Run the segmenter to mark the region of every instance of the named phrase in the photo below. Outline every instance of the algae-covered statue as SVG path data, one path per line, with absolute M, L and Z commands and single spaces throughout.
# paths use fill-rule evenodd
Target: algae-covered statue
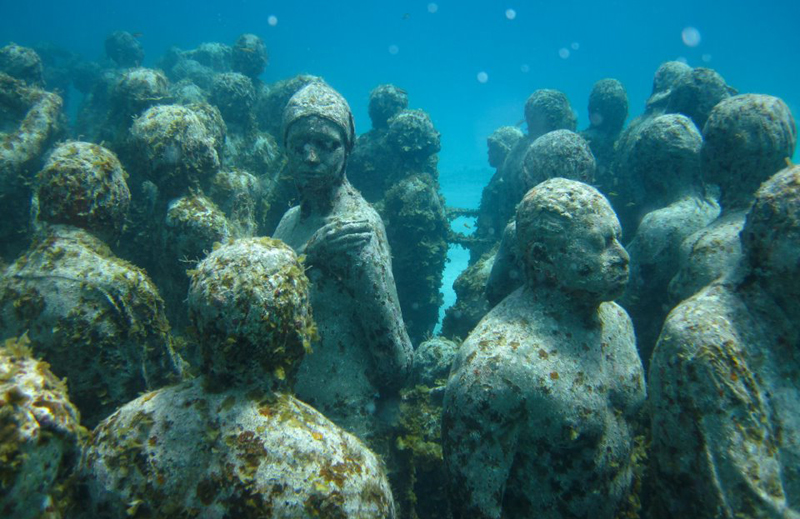
M 55 148 L 39 175 L 34 205 L 38 208 L 37 224 L 40 228 L 30 248 L 5 270 L 0 279 L 0 338 L 20 336 L 27 331 L 34 353 L 50 363 L 55 374 L 66 378 L 71 399 L 80 410 L 84 425 L 91 427 L 143 391 L 154 389 L 178 380 L 183 363 L 173 350 L 169 323 L 165 314 L 164 303 L 146 272 L 116 257 L 109 247 L 120 235 L 131 197 L 121 164 L 112 152 L 95 144 L 80 142 L 66 142 Z
M 788 106 L 780 99 L 772 96 L 756 94 L 744 94 L 724 99 L 713 108 L 703 128 L 703 143 L 701 151 L 701 163 L 704 179 L 719 186 L 721 211 L 717 219 L 686 237 L 681 245 L 679 260 L 680 266 L 669 286 L 670 294 L 676 302 L 690 297 L 711 282 L 734 269 L 741 256 L 739 234 L 744 224 L 747 211 L 760 184 L 782 169 L 795 150 L 797 135 L 794 118 Z
M 664 114 L 643 121 L 631 143 L 626 165 L 633 178 L 639 179 L 647 193 L 648 203 L 642 206 L 643 217 L 632 240 L 626 246 L 631 258 L 629 283 L 620 302 L 630 314 L 636 330 L 638 349 L 644 365 L 647 366 L 665 317 L 674 304 L 669 301 L 668 292 L 669 282 L 677 272 L 681 244 L 686 237 L 710 224 L 719 215 L 719 206 L 710 196 L 706 195 L 701 177 L 700 151 L 702 144 L 702 137 L 690 119 L 682 114 Z
M 635 422 L 645 399 L 643 369 L 636 350 L 631 322 L 624 310 L 611 301 L 623 292 L 628 278 L 628 255 L 619 242 L 621 228 L 608 202 L 597 190 L 579 182 L 558 178 L 545 181 L 526 193 L 516 214 L 518 245 L 524 260 L 526 282 L 491 311 L 463 343 L 455 359 L 446 390 L 443 419 L 443 450 L 448 471 L 451 502 L 456 518 L 552 518 L 575 517 L 611 518 L 624 511 L 631 497 Z
M 688 299 L 670 313 L 653 354 L 649 386 L 652 399 L 652 459 L 657 501 L 654 517 L 691 517 L 699 519 L 717 517 L 800 518 L 800 398 L 798 345 L 800 329 L 797 318 L 800 300 L 800 167 L 796 166 L 780 171 L 760 187 L 741 233 L 742 260 L 735 270 Z
M 378 416 L 388 396 L 404 382 L 411 365 L 412 349 L 403 321 L 394 282 L 390 253 L 383 224 L 379 216 L 350 184 L 345 175 L 346 163 L 355 138 L 353 120 L 349 106 L 340 94 L 323 82 L 308 84 L 291 98 L 284 112 L 283 133 L 290 172 L 296 180 L 301 196 L 301 204 L 290 209 L 282 218 L 274 235 L 305 256 L 312 287 L 311 296 L 320 337 L 301 366 L 296 387 L 298 396 L 316 407 L 335 422 L 368 442 L 381 428 Z
M 196 267 L 188 296 L 189 313 L 197 331 L 203 355 L 202 377 L 146 394 L 128 403 L 97 427 L 83 456 L 79 473 L 89 499 L 88 517 L 205 517 L 210 519 L 279 517 L 286 518 L 327 517 L 394 518 L 393 498 L 381 463 L 359 440 L 289 393 L 314 329 L 309 302 L 308 281 L 294 252 L 284 244 L 268 238 L 246 238 L 218 247 Z

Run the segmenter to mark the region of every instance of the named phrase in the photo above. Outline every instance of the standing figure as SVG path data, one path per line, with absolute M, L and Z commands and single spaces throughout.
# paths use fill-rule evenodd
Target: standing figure
M 619 242 L 621 228 L 607 200 L 593 187 L 574 181 L 554 177 L 530 190 L 520 204 L 516 215 L 518 243 L 525 268 L 526 283 L 506 298 L 479 323 L 457 353 L 446 389 L 442 427 L 444 459 L 449 473 L 450 500 L 456 518 L 556 518 L 573 517 L 614 518 L 628 505 L 632 491 L 635 420 L 645 400 L 643 369 L 636 350 L 631 322 L 624 310 L 611 301 L 623 292 L 628 278 L 628 255 Z
M 732 518 L 800 518 L 800 378 L 800 359 L 797 352 L 800 336 L 800 325 L 797 320 L 800 301 L 800 166 L 785 169 L 764 183 L 757 193 L 741 233 L 742 259 L 737 268 L 676 307 L 668 317 L 653 354 L 649 383 L 652 399 L 652 472 L 655 478 L 656 500 L 653 517 Z
M 311 283 L 311 297 L 320 339 L 313 344 L 313 353 L 305 357 L 299 372 L 296 388 L 297 395 L 321 411 L 335 422 L 374 446 L 371 441 L 381 430 L 380 411 L 394 391 L 402 385 L 410 369 L 413 352 L 399 306 L 385 230 L 380 217 L 350 184 L 345 175 L 346 163 L 354 142 L 355 134 L 352 114 L 345 99 L 325 83 L 315 82 L 304 87 L 291 98 L 284 112 L 283 137 L 288 156 L 288 166 L 297 183 L 301 196 L 301 205 L 292 208 L 283 216 L 274 235 L 305 256 Z
M 94 519 L 161 518 L 334 518 L 393 519 L 396 511 L 381 461 L 360 442 L 291 394 L 292 383 L 314 329 L 309 302 L 308 281 L 294 252 L 284 244 L 268 238 L 247 238 L 219 246 L 204 259 L 193 272 L 187 302 L 203 358 L 200 377 L 145 394 L 128 403 L 98 425 L 83 453 L 78 474 L 84 497 L 82 517 Z

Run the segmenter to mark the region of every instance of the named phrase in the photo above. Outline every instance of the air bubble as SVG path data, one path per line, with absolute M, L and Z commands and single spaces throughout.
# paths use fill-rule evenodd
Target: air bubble
M 681 34 L 682 40 L 685 45 L 689 47 L 695 47 L 699 45 L 701 41 L 701 35 L 698 29 L 690 26 L 683 29 Z

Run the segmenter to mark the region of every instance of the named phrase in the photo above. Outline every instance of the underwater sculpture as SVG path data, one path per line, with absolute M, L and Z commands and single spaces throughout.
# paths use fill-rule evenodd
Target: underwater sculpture
M 64 486 L 78 456 L 88 432 L 80 425 L 79 412 L 69 400 L 66 384 L 52 373 L 48 365 L 33 356 L 27 337 L 6 339 L 0 346 L 0 456 L 2 460 L 0 483 L 0 513 L 5 517 L 17 519 L 40 519 L 46 517 L 58 518 L 68 506 L 68 484 Z
M 5 211 L 0 223 L 0 256 L 10 260 L 25 249 L 28 243 L 28 237 L 23 231 L 29 229 L 31 188 L 35 174 L 41 167 L 44 154 L 63 131 L 62 97 L 29 85 L 25 81 L 0 72 L 0 106 L 4 107 L 0 113 L 0 125 L 4 130 L 0 135 L 0 195 Z
M 527 190 L 548 179 L 557 177 L 592 184 L 596 170 L 596 161 L 587 142 L 577 133 L 563 129 L 549 132 L 536 139 L 528 148 L 519 178 L 522 182 L 518 189 L 528 186 Z M 490 308 L 495 306 L 524 282 L 524 268 L 523 261 L 517 247 L 516 222 L 511 220 L 505 227 L 485 288 L 485 293 Z
M 290 394 L 297 370 L 314 334 L 307 279 L 294 252 L 284 244 L 268 238 L 249 238 L 218 247 L 196 267 L 188 297 L 189 313 L 197 330 L 203 357 L 202 377 L 140 396 L 97 426 L 81 460 L 80 475 L 90 499 L 88 518 L 124 518 L 134 516 L 161 518 L 200 516 L 211 519 L 271 517 L 288 518 L 327 517 L 394 518 L 394 504 L 381 462 L 360 441 Z
M 283 114 L 284 140 L 289 159 L 288 167 L 301 192 L 301 203 L 285 213 L 274 235 L 305 256 L 311 286 L 311 298 L 320 337 L 301 365 L 296 388 L 297 395 L 314 406 L 339 425 L 363 439 L 372 447 L 384 425 L 380 416 L 383 406 L 404 382 L 409 373 L 413 352 L 403 321 L 395 287 L 390 254 L 382 219 L 349 183 L 345 173 L 348 156 L 354 143 L 354 124 L 349 106 L 340 94 L 321 81 L 304 86 L 289 101 Z
M 527 100 L 524 109 L 528 133 L 514 144 L 494 178 L 497 191 L 496 197 L 486 199 L 487 206 L 483 207 L 483 197 L 474 235 L 481 240 L 471 248 L 470 262 L 474 263 L 497 242 L 501 239 L 504 228 L 513 217 L 516 206 L 526 193 L 534 184 L 526 185 L 523 167 L 531 145 L 541 136 L 551 131 L 564 129 L 575 132 L 577 120 L 565 94 L 557 90 L 541 89 L 532 93 Z M 493 200 L 497 200 L 495 205 L 489 204 Z
M 701 151 L 701 164 L 704 180 L 719 186 L 721 213 L 717 219 L 685 238 L 680 248 L 679 269 L 668 286 L 673 302 L 678 302 L 689 297 L 712 281 L 733 269 L 741 257 L 739 234 L 744 224 L 746 213 L 760 184 L 785 166 L 788 159 L 793 155 L 797 139 L 795 121 L 787 105 L 780 99 L 772 96 L 756 94 L 744 94 L 728 98 L 714 107 L 703 129 L 703 145 Z
M 0 49 L 0 71 L 26 83 L 30 87 L 36 87 L 41 88 L 45 87 L 43 65 L 41 59 L 36 50 L 11 43 Z M 4 104 L 9 101 L 4 100 Z
M 620 303 L 628 312 L 634 324 L 640 356 L 646 369 L 665 317 L 672 307 L 668 292 L 668 285 L 678 269 L 678 261 L 681 244 L 687 236 L 711 223 L 719 215 L 719 207 L 715 200 L 707 194 L 702 181 L 700 156 L 702 137 L 689 117 L 678 114 L 665 114 L 644 121 L 630 148 L 626 166 L 633 176 L 640 180 L 647 194 L 647 211 L 626 248 L 631 258 L 629 283 Z
M 444 455 L 449 475 L 450 500 L 456 518 L 547 518 L 580 517 L 613 518 L 627 504 L 632 484 L 632 456 L 635 420 L 645 401 L 644 372 L 636 350 L 631 322 L 624 310 L 611 301 L 623 292 L 627 279 L 628 256 L 621 244 L 619 223 L 606 199 L 595 189 L 575 181 L 558 178 L 545 181 L 528 192 L 517 210 L 517 233 L 525 267 L 526 283 L 492 310 L 463 343 L 456 356 L 446 390 L 442 428 Z
M 603 188 L 608 195 L 623 227 L 624 238 L 626 243 L 630 241 L 644 215 L 653 209 L 649 204 L 649 195 L 642 179 L 628 167 L 634 147 L 639 139 L 645 123 L 660 115 L 669 114 L 683 114 L 691 120 L 702 133 L 705 122 L 715 105 L 735 94 L 736 90 L 726 84 L 723 78 L 713 70 L 704 68 L 692 68 L 682 62 L 670 61 L 662 64 L 654 75 L 652 91 L 647 101 L 644 113 L 632 120 L 620 136 L 616 145 L 615 160 L 610 177 L 603 179 Z
M 207 126 L 209 114 L 199 104 L 196 109 L 178 105 L 159 105 L 148 109 L 135 120 L 128 135 L 127 156 L 131 176 L 130 181 L 134 199 L 131 221 L 121 242 L 122 255 L 147 269 L 165 299 L 168 319 L 181 331 L 187 322 L 184 302 L 189 280 L 185 273 L 190 264 L 204 257 L 215 243 L 238 237 L 233 235 L 225 214 L 206 194 L 220 169 L 219 155 L 216 148 L 219 144 L 218 133 Z M 196 364 L 189 354 L 189 363 Z
M 376 209 L 383 219 L 387 232 L 387 238 L 393 254 L 393 272 L 403 316 L 410 338 L 415 345 L 430 337 L 438 320 L 440 307 L 443 299 L 440 290 L 446 259 L 448 222 L 438 180 L 438 153 L 440 149 L 440 135 L 427 113 L 423 110 L 407 109 L 408 97 L 405 91 L 392 85 L 380 85 L 371 91 L 369 109 L 373 129 L 358 138 L 348 162 L 348 179 Z
M 181 360 L 174 354 L 163 302 L 146 273 L 115 256 L 106 243 L 114 241 L 121 232 L 130 199 L 124 171 L 113 153 L 94 144 L 68 141 L 55 148 L 38 177 L 37 198 L 39 231 L 30 249 L 7 268 L 0 279 L 0 328 L 3 338 L 20 336 L 27 331 L 34 353 L 50 363 L 56 376 L 67 377 L 71 399 L 80 410 L 84 425 L 91 426 L 140 393 L 179 380 Z
M 471 264 L 458 276 L 453 285 L 457 298 L 455 303 L 446 309 L 441 332 L 443 336 L 464 338 L 491 308 L 485 297 L 485 288 L 497 250 L 497 244 L 481 256 L 479 260 Z M 489 165 L 497 170 L 482 191 L 480 204 L 482 219 L 493 218 L 500 201 L 500 168 L 511 149 L 524 135 L 519 128 L 512 126 L 503 126 L 494 131 L 487 139 Z M 497 240 L 490 236 L 486 239 L 493 243 Z
M 136 37 L 127 31 L 114 31 L 106 37 L 104 44 L 106 56 L 112 60 L 121 68 L 132 68 L 141 66 L 144 59 L 144 51 L 142 45 Z
M 701 519 L 721 517 L 800 518 L 800 426 L 798 422 L 800 361 L 796 353 L 800 332 L 797 319 L 800 294 L 800 167 L 794 166 L 776 174 L 759 188 L 741 233 L 742 256 L 737 268 L 676 307 L 667 319 L 653 355 L 649 379 L 649 390 L 652 401 L 652 460 L 655 491 L 655 517 L 689 517 Z
M 368 111 L 372 125 L 371 129 L 357 138 L 353 151 L 348 161 L 348 173 L 350 182 L 358 189 L 367 201 L 373 204 L 381 200 L 396 179 L 387 170 L 392 166 L 386 163 L 391 151 L 385 141 L 390 119 L 408 107 L 408 95 L 406 91 L 394 85 L 385 84 L 375 87 L 370 93 Z
M 615 79 L 602 79 L 595 83 L 590 94 L 588 105 L 588 110 L 590 126 L 579 133 L 588 143 L 597 163 L 597 168 L 594 185 L 608 197 L 613 191 L 613 168 L 615 153 L 615 145 L 620 136 L 626 119 L 628 115 L 628 102 L 627 93 L 622 83 Z

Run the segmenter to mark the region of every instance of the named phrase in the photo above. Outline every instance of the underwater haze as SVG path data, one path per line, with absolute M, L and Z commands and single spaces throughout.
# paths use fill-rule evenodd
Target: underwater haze
M 369 130 L 368 94 L 378 84 L 391 83 L 409 92 L 410 107 L 426 109 L 443 138 L 439 166 L 443 190 L 450 204 L 475 206 L 491 171 L 486 163 L 486 138 L 497 126 L 517 124 L 523 118 L 522 107 L 529 94 L 540 87 L 564 91 L 578 115 L 578 128 L 588 127 L 586 104 L 594 82 L 605 77 L 621 80 L 628 93 L 631 117 L 640 114 L 651 89 L 653 73 L 663 61 L 684 60 L 692 67 L 711 67 L 742 93 L 766 93 L 782 98 L 796 114 L 800 105 L 800 67 L 795 66 L 800 39 L 796 24 L 800 16 L 800 3 L 785 0 L 765 3 L 740 0 L 725 2 L 680 0 L 667 2 L 611 1 L 512 1 L 506 2 L 469 0 L 428 2 L 380 1 L 178 1 L 96 2 L 84 0 L 65 2 L 35 0 L 30 2 L 3 2 L 0 39 L 26 46 L 49 40 L 93 60 L 103 55 L 103 41 L 111 31 L 124 30 L 138 35 L 145 52 L 144 66 L 154 66 L 170 45 L 189 50 L 204 42 L 232 43 L 242 33 L 253 33 L 264 38 L 271 59 L 262 80 L 270 82 L 304 73 L 321 76 L 344 95 L 353 109 L 358 133 Z M 475 187 L 470 193 L 460 192 L 465 183 Z

